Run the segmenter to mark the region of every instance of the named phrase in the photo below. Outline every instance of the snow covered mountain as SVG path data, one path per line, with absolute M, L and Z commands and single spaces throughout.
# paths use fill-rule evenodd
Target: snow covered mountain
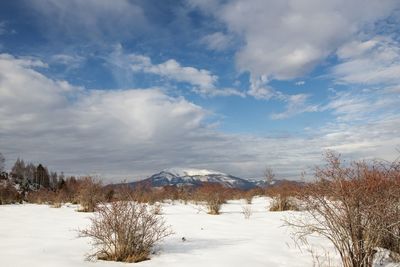
M 189 168 L 185 169 L 181 168 L 170 168 L 172 169 L 167 169 L 155 174 L 144 180 L 137 182 L 130 183 L 134 187 L 137 183 L 142 184 L 150 185 L 154 187 L 171 186 L 199 186 L 207 182 L 220 184 L 225 187 L 230 188 L 236 188 L 245 190 L 255 188 L 256 186 L 253 182 L 227 174 L 215 171 L 203 169 L 197 169 Z

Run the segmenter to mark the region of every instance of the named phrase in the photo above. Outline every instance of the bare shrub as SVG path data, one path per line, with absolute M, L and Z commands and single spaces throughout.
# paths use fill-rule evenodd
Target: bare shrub
M 50 204 L 52 203 L 54 198 L 55 198 L 55 193 L 49 190 L 44 188 L 40 188 L 39 190 L 33 191 L 28 192 L 26 196 L 26 200 L 30 203 L 43 204 Z
M 62 207 L 62 203 L 60 202 L 55 202 L 50 206 L 53 208 L 61 208 Z
M 90 177 L 84 177 L 79 181 L 78 194 L 78 201 L 82 208 L 78 211 L 87 212 L 94 212 L 97 206 L 102 200 L 104 196 L 102 187 L 101 182 L 95 180 L 94 178 Z
M 287 211 L 289 210 L 298 211 L 299 209 L 298 205 L 296 204 L 296 200 L 291 197 L 283 195 L 277 195 L 272 198 L 271 204 L 269 208 L 270 211 Z
M 205 201 L 208 212 L 208 214 L 215 215 L 216 215 L 220 214 L 220 210 L 223 204 L 226 202 L 227 198 L 225 188 L 222 186 L 218 184 L 214 183 L 206 183 L 197 190 L 198 197 L 201 201 Z
M 246 204 L 252 204 L 252 201 L 254 196 L 252 191 L 246 191 L 248 192 L 244 193 L 244 197 Z
M 328 251 L 324 249 L 323 252 L 324 253 L 318 252 L 314 249 L 315 248 L 310 247 L 307 249 L 309 253 L 310 253 L 313 260 L 313 267 L 336 267 L 336 266 L 330 255 L 329 251 Z
M 9 204 L 16 203 L 21 201 L 21 196 L 12 184 L 12 183 L 6 180 L 7 181 L 0 181 L 0 205 L 3 204 Z
M 152 209 L 151 210 L 154 215 L 161 215 L 162 213 L 162 207 L 161 203 L 157 202 L 152 205 Z
M 106 205 L 100 205 L 91 220 L 91 226 L 89 229 L 80 231 L 80 236 L 85 237 L 90 237 L 93 242 L 95 252 L 88 257 L 92 259 L 95 258 L 103 260 L 130 262 L 137 262 L 147 260 L 155 244 L 172 233 L 166 225 L 162 217 L 156 215 L 144 204 L 131 201 L 116 201 Z
M 272 211 L 277 211 L 296 210 L 294 211 L 300 210 L 296 201 L 296 197 L 302 189 L 301 186 L 289 181 L 285 181 L 278 185 L 268 188 L 266 192 L 268 196 L 272 197 L 272 201 L 269 210 Z
M 317 181 L 309 185 L 303 194 L 299 196 L 304 203 L 308 216 L 304 218 L 290 220 L 289 225 L 296 227 L 296 236 L 300 239 L 304 239 L 312 233 L 317 233 L 329 239 L 333 244 L 339 253 L 344 267 L 368 267 L 372 265 L 374 251 L 375 247 L 382 247 L 398 253 L 400 249 L 400 162 L 390 164 L 379 162 L 373 162 L 369 164 L 365 162 L 353 162 L 345 167 L 339 157 L 329 152 L 326 157 L 327 165 L 323 168 L 317 168 L 316 173 Z
M 250 218 L 252 214 L 252 210 L 251 205 L 244 205 L 246 206 L 242 206 L 242 214 L 243 214 L 245 219 L 249 219 Z

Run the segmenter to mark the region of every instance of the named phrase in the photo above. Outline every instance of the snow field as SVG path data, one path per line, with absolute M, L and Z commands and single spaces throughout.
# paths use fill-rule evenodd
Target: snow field
M 244 201 L 230 201 L 223 206 L 221 215 L 207 215 L 202 208 L 193 204 L 171 203 L 163 204 L 162 215 L 175 233 L 167 238 L 158 248 L 158 252 L 152 256 L 151 260 L 132 264 L 139 267 L 151 266 L 174 267 L 221 266 L 238 267 L 249 266 L 253 267 L 278 266 L 313 266 L 312 256 L 304 246 L 302 250 L 296 247 L 290 236 L 290 229 L 284 226 L 282 220 L 289 216 L 296 216 L 300 212 L 268 212 L 267 208 L 269 200 L 265 198 L 255 198 L 251 206 L 253 212 L 250 219 L 245 219 L 241 207 L 246 205 Z M 72 205 L 66 205 L 58 209 L 43 205 L 26 204 L 0 206 L 0 266 L 5 267 L 90 266 L 94 267 L 111 266 L 129 266 L 131 264 L 101 261 L 91 262 L 85 261 L 85 254 L 91 251 L 90 240 L 85 238 L 78 238 L 77 230 L 88 226 L 91 213 L 81 213 L 75 211 L 77 207 Z M 312 238 L 313 245 L 322 254 L 321 246 L 331 255 L 336 256 L 334 250 L 327 240 L 320 238 Z M 183 236 L 187 241 L 181 241 Z

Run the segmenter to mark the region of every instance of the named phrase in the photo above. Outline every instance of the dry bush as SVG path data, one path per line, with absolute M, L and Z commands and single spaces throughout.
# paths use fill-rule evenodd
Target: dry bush
M 91 212 L 95 211 L 96 208 L 99 203 L 103 200 L 104 196 L 103 192 L 103 188 L 100 181 L 96 181 L 94 178 L 90 177 L 85 177 L 80 180 L 79 179 L 78 196 L 78 202 L 81 206 L 81 209 L 78 211 L 87 212 Z
M 164 238 L 172 233 L 166 225 L 162 217 L 156 215 L 150 210 L 146 204 L 130 201 L 116 201 L 106 205 L 100 205 L 91 220 L 91 226 L 89 229 L 80 231 L 80 236 L 85 237 L 89 237 L 92 239 L 95 251 L 89 258 L 95 258 L 103 260 L 130 262 L 138 262 L 148 259 L 155 245 Z
M 150 185 L 152 184 L 143 183 L 139 183 L 133 187 L 131 187 L 128 185 L 123 185 L 119 186 L 118 190 L 121 191 L 116 195 L 118 195 L 117 199 L 123 199 L 127 197 L 132 200 L 142 203 L 146 203 L 153 204 L 158 201 L 159 201 L 161 194 L 162 189 L 154 188 Z
M 317 233 L 329 239 L 333 244 L 339 253 L 344 267 L 371 267 L 375 247 L 382 247 L 396 252 L 400 251 L 400 162 L 390 164 L 379 162 L 373 162 L 369 164 L 365 162 L 354 162 L 347 166 L 343 165 L 339 157 L 329 152 L 326 157 L 327 166 L 316 170 L 316 182 L 308 186 L 301 198 L 309 216 L 301 219 L 292 220 L 288 223 L 296 228 L 296 236 L 301 240 L 313 233 Z
M 252 204 L 253 197 L 257 195 L 258 191 L 257 191 L 253 189 L 254 190 L 249 190 L 242 193 L 243 197 L 246 202 L 246 204 Z
M 55 202 L 50 206 L 53 208 L 61 208 L 62 207 L 62 203 L 60 202 Z
M 151 208 L 152 213 L 155 215 L 161 215 L 162 213 L 162 204 L 158 202 L 157 202 L 153 204 Z
M 21 202 L 21 196 L 12 184 L 11 182 L 4 180 L 6 181 L 0 181 L 0 205 L 5 204 L 10 204 L 14 203 Z
M 208 214 L 215 215 L 216 215 L 220 214 L 220 210 L 223 204 L 226 203 L 227 197 L 227 193 L 225 188 L 219 184 L 213 183 L 206 183 L 200 187 L 197 191 L 197 199 L 206 203 L 207 211 L 208 209 Z
M 289 211 L 287 210 L 297 211 L 299 210 L 299 206 L 297 205 L 296 201 L 297 200 L 292 197 L 281 195 L 277 195 L 272 198 L 272 201 L 269 208 L 269 211 Z
M 280 211 L 295 210 L 295 211 L 299 210 L 299 206 L 298 206 L 296 197 L 302 190 L 301 186 L 289 181 L 285 181 L 278 185 L 271 187 L 266 190 L 267 195 L 271 197 L 272 201 L 269 210 L 272 211 Z
M 52 191 L 45 188 L 40 188 L 39 190 L 33 191 L 28 192 L 26 196 L 26 200 L 30 203 L 41 204 L 50 204 L 54 203 L 54 199 L 56 198 L 56 193 Z
M 73 204 L 78 204 L 79 200 L 80 180 L 79 180 L 74 177 L 68 177 L 64 183 L 60 184 L 59 193 L 62 200 L 62 202 L 69 202 Z
M 249 219 L 250 218 L 252 214 L 252 210 L 251 205 L 245 205 L 247 206 L 242 206 L 242 214 L 243 214 L 245 219 Z

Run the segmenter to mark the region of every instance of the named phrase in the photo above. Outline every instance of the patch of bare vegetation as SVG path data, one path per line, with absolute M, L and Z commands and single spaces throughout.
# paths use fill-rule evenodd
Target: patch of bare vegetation
M 292 182 L 286 181 L 276 186 L 272 186 L 266 190 L 266 195 L 272 198 L 272 200 L 269 209 L 271 211 L 284 211 L 291 210 L 296 211 L 300 209 L 298 197 L 303 188 L 304 187 Z
M 349 164 L 344 164 L 339 157 L 332 153 L 328 153 L 326 157 L 327 164 L 324 168 L 316 168 L 316 181 L 308 185 L 299 197 L 305 206 L 308 216 L 290 220 L 288 224 L 295 227 L 298 240 L 304 240 L 311 234 L 316 233 L 325 237 L 331 241 L 339 253 L 344 267 L 371 267 L 376 247 L 380 247 L 396 253 L 400 253 L 400 163 L 375 162 L 353 162 Z
M 85 177 L 80 180 L 80 181 L 78 189 L 78 202 L 82 208 L 78 210 L 84 212 L 94 212 L 98 205 L 104 198 L 104 193 L 102 185 L 100 181 L 98 181 L 91 177 Z
M 156 244 L 172 233 L 168 226 L 167 227 L 162 217 L 157 215 L 145 204 L 132 201 L 115 201 L 108 204 L 100 205 L 91 220 L 91 225 L 89 229 L 80 231 L 80 236 L 91 238 L 95 252 L 88 257 L 103 260 L 129 262 L 137 262 L 147 260 L 152 252 Z
M 252 205 L 244 205 L 246 206 L 242 206 L 242 213 L 245 219 L 250 219 L 251 216 L 253 212 L 251 206 Z
M 227 193 L 225 189 L 221 185 L 213 183 L 207 183 L 199 188 L 197 191 L 197 196 L 198 200 L 203 201 L 204 201 L 208 211 L 208 214 L 215 215 L 219 215 L 220 213 L 221 208 L 224 203 L 226 203 L 227 197 Z

